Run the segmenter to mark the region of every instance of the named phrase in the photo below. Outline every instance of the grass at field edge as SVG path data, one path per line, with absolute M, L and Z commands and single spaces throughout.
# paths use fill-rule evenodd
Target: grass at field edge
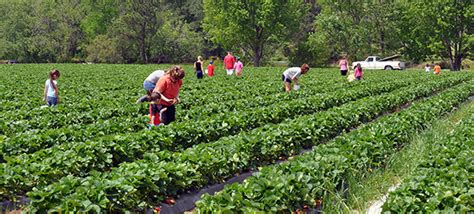
M 372 172 L 363 173 L 364 177 L 356 176 L 352 177 L 348 182 L 350 189 L 348 198 L 344 199 L 341 194 L 337 194 L 333 195 L 332 203 L 325 207 L 324 212 L 333 213 L 334 211 L 346 213 L 365 213 L 371 203 L 380 198 L 387 193 L 389 188 L 399 183 L 405 178 L 409 176 L 413 173 L 416 167 L 423 159 L 430 149 L 432 144 L 435 143 L 453 130 L 460 121 L 462 119 L 470 115 L 474 110 L 474 100 L 471 99 L 459 106 L 457 110 L 452 113 L 441 118 L 431 124 L 430 128 L 420 134 L 413 137 L 410 144 L 389 158 L 386 167 L 375 170 Z

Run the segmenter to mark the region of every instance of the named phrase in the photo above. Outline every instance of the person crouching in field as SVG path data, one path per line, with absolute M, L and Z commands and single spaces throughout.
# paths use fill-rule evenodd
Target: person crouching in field
M 359 62 L 356 66 L 354 75 L 357 80 L 361 80 L 363 75 L 363 71 L 361 66 Z
M 438 64 L 436 64 L 433 70 L 434 70 L 434 74 L 439 75 L 441 72 L 441 66 Z
M 165 71 L 161 70 L 157 70 L 153 72 L 144 80 L 143 87 L 147 94 L 139 98 L 136 102 L 137 103 L 139 103 L 148 101 L 150 101 L 146 99 L 149 97 L 156 86 L 156 84 L 160 78 L 164 76 L 165 75 Z
M 159 79 L 153 92 L 157 92 L 160 93 L 162 98 L 164 97 L 168 100 L 162 99 L 158 102 L 164 108 L 167 110 L 161 115 L 161 123 L 167 125 L 172 122 L 176 120 L 175 111 L 176 111 L 175 104 L 180 103 L 179 96 L 179 92 L 183 83 L 182 79 L 184 78 L 185 72 L 183 68 L 179 66 L 174 66 L 169 69 L 163 77 Z
M 425 66 L 424 69 L 425 67 L 425 72 L 428 73 L 430 73 L 430 69 L 431 69 L 429 64 L 427 62 Z
M 49 73 L 49 77 L 46 81 L 45 83 L 43 101 L 47 102 L 47 106 L 52 106 L 56 105 L 60 102 L 59 93 L 57 85 L 57 79 L 59 78 L 60 74 L 59 70 L 54 69 Z
M 354 73 L 354 71 L 353 70 L 349 68 L 348 74 L 347 77 L 348 82 L 352 82 L 356 79 Z
M 282 79 L 284 86 L 285 91 L 287 92 L 291 91 L 291 84 L 293 80 L 295 82 L 294 86 L 295 90 L 299 89 L 299 79 L 301 75 L 306 74 L 309 70 L 310 69 L 309 65 L 305 63 L 300 67 L 292 67 L 285 70 L 282 75 Z
M 146 98 L 151 101 L 150 102 L 149 110 L 150 114 L 150 118 L 149 129 L 153 128 L 151 127 L 162 125 L 161 120 L 162 122 L 162 117 L 163 113 L 167 110 L 167 108 L 160 105 L 160 100 L 163 99 L 169 101 L 171 101 L 157 92 L 153 92 Z

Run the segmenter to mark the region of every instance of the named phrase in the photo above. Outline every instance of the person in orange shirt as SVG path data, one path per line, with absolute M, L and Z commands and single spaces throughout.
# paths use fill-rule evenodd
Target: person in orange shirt
M 213 61 L 210 61 L 208 66 L 207 68 L 208 72 L 208 76 L 210 77 L 214 76 L 214 68 L 215 68 L 213 64 Z
M 168 70 L 164 76 L 159 79 L 153 92 L 157 92 L 161 94 L 162 98 L 165 97 L 168 99 L 161 99 L 159 102 L 160 108 L 166 108 L 166 111 L 161 114 L 160 122 L 166 125 L 176 120 L 176 111 L 175 104 L 180 102 L 179 96 L 179 92 L 183 83 L 182 79 L 184 78 L 185 72 L 183 68 L 179 66 L 174 66 Z
M 435 68 L 434 66 L 434 74 L 438 74 L 437 75 L 441 73 L 441 68 L 439 64 L 436 64 Z

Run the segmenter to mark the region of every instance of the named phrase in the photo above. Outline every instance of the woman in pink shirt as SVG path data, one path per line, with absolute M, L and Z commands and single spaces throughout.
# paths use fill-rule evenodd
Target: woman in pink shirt
M 342 76 L 345 76 L 347 74 L 348 68 L 348 62 L 344 56 L 343 56 L 341 60 L 339 61 L 340 71 Z
M 360 64 L 359 62 L 356 66 L 354 75 L 357 80 L 361 80 L 363 75 L 363 72 Z
M 240 57 L 237 57 L 237 62 L 235 62 L 234 67 L 234 68 L 236 72 L 236 76 L 241 76 L 243 67 L 243 63 L 240 61 Z

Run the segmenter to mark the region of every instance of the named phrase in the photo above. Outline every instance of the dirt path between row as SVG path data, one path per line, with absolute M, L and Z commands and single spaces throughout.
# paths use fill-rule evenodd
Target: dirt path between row
M 400 184 L 401 183 L 397 183 L 397 184 L 389 188 L 387 193 L 381 198 L 378 200 L 372 203 L 371 204 L 367 210 L 366 214 L 381 214 L 382 212 L 382 207 L 386 200 L 387 200 L 388 196 L 388 194 L 389 193 L 395 190 Z

